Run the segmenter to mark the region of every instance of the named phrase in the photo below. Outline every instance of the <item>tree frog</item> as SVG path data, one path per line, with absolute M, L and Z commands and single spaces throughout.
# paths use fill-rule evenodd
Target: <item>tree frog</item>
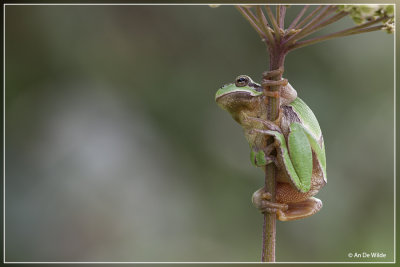
M 277 97 L 280 102 L 280 118 L 275 122 L 267 121 L 267 98 L 263 92 L 263 88 L 246 75 L 241 75 L 236 78 L 235 82 L 223 86 L 216 92 L 215 99 L 219 106 L 230 113 L 235 121 L 243 127 L 245 135 L 251 150 L 250 157 L 252 164 L 264 169 L 267 164 L 275 164 L 277 168 L 276 202 L 271 202 L 271 196 L 263 187 L 254 193 L 252 199 L 255 206 L 263 212 L 276 212 L 278 220 L 285 221 L 295 220 L 313 215 L 322 208 L 322 202 L 313 196 L 326 184 L 326 161 L 323 137 L 317 119 L 309 107 L 298 97 L 295 89 L 284 78 L 278 81 L 268 80 L 269 86 L 282 85 Z M 267 145 L 267 139 L 272 136 L 275 140 L 271 145 Z M 270 77 L 277 74 L 272 71 Z

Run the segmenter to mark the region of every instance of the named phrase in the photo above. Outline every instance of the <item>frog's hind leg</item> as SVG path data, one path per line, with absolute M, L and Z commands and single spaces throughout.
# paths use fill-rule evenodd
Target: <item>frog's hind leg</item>
M 308 199 L 301 202 L 291 203 L 288 204 L 288 209 L 284 211 L 285 210 L 277 210 L 277 216 L 280 221 L 287 221 L 296 220 L 308 217 L 313 215 L 319 211 L 322 207 L 322 201 L 314 197 L 312 197 Z
M 300 219 L 308 217 L 318 212 L 322 207 L 322 201 L 318 199 L 313 197 L 318 191 L 319 185 L 315 180 L 312 187 L 307 193 L 300 192 L 288 183 L 282 183 L 278 182 L 276 189 L 276 201 L 282 203 L 288 203 L 288 209 L 284 211 L 279 209 L 277 212 L 277 216 L 279 220 L 284 221 L 288 221 Z
M 287 183 L 277 183 L 276 192 L 276 202 L 271 202 L 271 194 L 265 191 L 265 188 L 261 188 L 254 193 L 252 199 L 253 204 L 262 212 L 276 212 L 277 218 L 281 221 L 288 221 L 300 219 L 305 218 L 311 216 L 319 211 L 322 207 L 322 201 L 316 198 L 312 197 L 311 192 L 305 193 L 299 192 L 292 187 Z

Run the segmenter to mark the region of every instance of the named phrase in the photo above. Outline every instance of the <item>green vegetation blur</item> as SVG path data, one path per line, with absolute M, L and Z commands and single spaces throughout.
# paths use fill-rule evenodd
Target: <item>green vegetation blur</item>
M 250 164 L 250 151 L 240 126 L 224 111 L 218 108 L 214 100 L 216 90 L 240 74 L 247 74 L 259 82 L 263 71 L 268 70 L 268 57 L 265 45 L 247 22 L 233 6 L 223 6 L 215 9 L 205 6 L 5 6 L 5 68 L 6 185 L 5 254 L 7 261 L 260 261 L 263 216 L 251 205 L 251 194 L 263 185 L 263 172 Z M 325 204 L 320 212 L 310 218 L 291 222 L 277 222 L 277 261 L 392 261 L 394 256 L 394 218 L 393 214 L 394 186 L 394 88 L 394 51 L 393 36 L 381 31 L 337 39 L 293 51 L 286 58 L 284 75 L 297 90 L 299 95 L 314 111 L 320 123 L 326 144 L 328 183 L 317 196 Z M 353 21 L 346 19 L 323 30 L 327 33 L 353 26 Z M 386 253 L 384 258 L 353 258 L 348 253 Z M 294 5 L 288 9 L 286 26 L 301 8 Z

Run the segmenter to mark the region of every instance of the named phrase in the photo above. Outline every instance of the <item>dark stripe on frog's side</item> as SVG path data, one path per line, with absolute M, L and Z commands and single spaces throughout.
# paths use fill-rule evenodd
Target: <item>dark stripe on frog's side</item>
M 296 112 L 294 111 L 292 106 L 282 106 L 284 118 L 285 116 L 290 123 L 296 122 L 301 123 L 301 121 Z
M 283 113 L 281 119 L 281 128 L 285 137 L 287 137 L 289 133 L 290 129 L 289 131 L 290 124 L 294 122 L 301 123 L 301 121 L 297 114 L 294 110 L 292 106 L 287 106 L 285 105 L 281 107 Z

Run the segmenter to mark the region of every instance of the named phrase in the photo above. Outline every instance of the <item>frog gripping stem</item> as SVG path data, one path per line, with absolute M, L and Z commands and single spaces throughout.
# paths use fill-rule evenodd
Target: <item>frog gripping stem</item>
M 269 102 L 269 98 L 275 98 L 276 102 L 280 103 L 280 86 L 285 86 L 289 83 L 287 79 L 283 79 L 281 78 L 284 71 L 283 67 L 270 71 L 266 71 L 262 73 L 263 78 L 261 84 L 264 92 L 266 104 L 267 106 Z M 277 114 L 277 119 L 279 119 L 279 114 Z M 276 122 L 279 123 L 279 121 Z M 278 111 L 279 113 L 279 108 Z
M 279 90 L 269 90 L 269 88 L 275 86 L 275 87 L 280 86 L 285 86 L 289 83 L 287 79 L 282 79 L 276 80 L 273 78 L 280 77 L 281 77 L 283 73 L 283 67 L 280 68 L 275 70 L 269 71 L 267 71 L 263 73 L 263 78 L 261 84 L 264 90 L 264 94 L 268 97 L 273 97 L 279 99 L 280 95 Z

